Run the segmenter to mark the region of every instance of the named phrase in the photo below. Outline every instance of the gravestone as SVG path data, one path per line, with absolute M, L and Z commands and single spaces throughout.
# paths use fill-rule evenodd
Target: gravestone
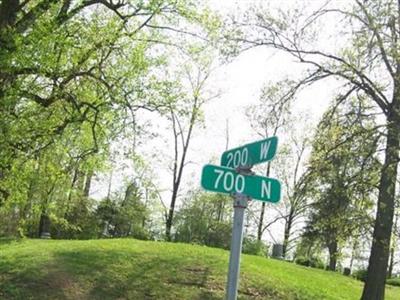
M 281 244 L 274 244 L 273 246 L 272 253 L 272 257 L 275 258 L 279 259 L 283 259 L 283 245 Z
M 44 212 L 42 212 L 42 216 L 41 214 L 39 229 L 40 227 L 40 238 L 43 239 L 49 239 L 51 238 L 50 231 L 50 226 L 51 222 L 49 216 Z

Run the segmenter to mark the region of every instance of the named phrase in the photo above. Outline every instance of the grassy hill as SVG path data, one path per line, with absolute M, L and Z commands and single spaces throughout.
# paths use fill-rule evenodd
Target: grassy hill
M 130 239 L 71 241 L 47 240 L 30 240 L 2 242 L 0 246 L 0 299 L 222 299 L 224 295 L 228 257 L 229 252 L 223 250 L 184 244 L 139 241 Z M 338 274 L 304 267 L 293 264 L 255 256 L 243 255 L 239 299 L 302 299 L 306 300 L 317 299 L 359 299 L 363 283 Z M 386 297 L 389 300 L 400 299 L 400 288 L 387 287 Z

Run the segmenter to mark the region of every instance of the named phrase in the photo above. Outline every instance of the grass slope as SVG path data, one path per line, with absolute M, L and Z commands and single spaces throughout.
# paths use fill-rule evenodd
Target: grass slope
M 223 250 L 184 244 L 139 241 L 130 239 L 71 241 L 47 240 L 28 240 L 3 242 L 0 246 L 0 299 L 217 299 L 223 299 L 224 293 L 228 258 L 229 252 Z M 255 256 L 243 255 L 239 295 L 239 299 L 302 299 L 306 300 L 319 299 L 359 299 L 363 283 L 338 274 L 299 266 L 293 264 Z M 388 300 L 400 299 L 400 288 L 388 286 L 386 296 Z

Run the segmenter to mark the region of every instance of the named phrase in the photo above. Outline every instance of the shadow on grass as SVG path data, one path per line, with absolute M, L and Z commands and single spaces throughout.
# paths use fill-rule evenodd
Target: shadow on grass
M 54 253 L 52 258 L 43 264 L 32 264 L 22 269 L 15 269 L 1 278 L 5 285 L 0 283 L 0 298 L 5 297 L 9 299 L 140 299 L 221 299 L 221 288 L 217 287 L 214 291 L 211 291 L 207 281 L 211 271 L 205 266 L 192 263 L 190 259 L 181 257 L 177 254 L 164 256 L 152 254 L 138 253 L 130 251 L 94 249 L 81 249 L 78 251 L 58 251 Z
M 85 250 L 77 253 L 69 252 L 64 252 L 58 253 L 55 261 L 62 266 L 67 273 L 76 276 L 91 286 L 90 292 L 86 295 L 90 299 L 176 299 L 217 299 L 207 292 L 206 289 L 207 279 L 209 275 L 209 269 L 201 266 L 196 266 L 185 264 L 186 259 L 176 255 L 147 255 L 144 253 L 135 253 L 126 251 L 107 251 Z
M 0 238 L 0 247 L 4 245 L 6 245 L 17 242 L 21 241 L 22 239 L 15 238 L 1 237 Z

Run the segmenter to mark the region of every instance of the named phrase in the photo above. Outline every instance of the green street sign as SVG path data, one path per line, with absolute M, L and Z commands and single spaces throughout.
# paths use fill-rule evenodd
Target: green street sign
M 273 159 L 276 153 L 278 141 L 278 138 L 276 136 L 255 142 L 239 147 L 226 151 L 222 154 L 221 161 L 221 165 L 230 168 L 246 167 L 250 167 L 257 164 L 269 161 Z
M 216 192 L 232 194 L 230 193 L 241 193 L 255 199 L 267 202 L 277 202 L 280 200 L 281 188 L 280 182 L 276 179 L 253 175 L 245 175 L 237 173 L 234 169 L 212 165 L 205 165 L 202 171 L 201 184 L 204 189 Z

